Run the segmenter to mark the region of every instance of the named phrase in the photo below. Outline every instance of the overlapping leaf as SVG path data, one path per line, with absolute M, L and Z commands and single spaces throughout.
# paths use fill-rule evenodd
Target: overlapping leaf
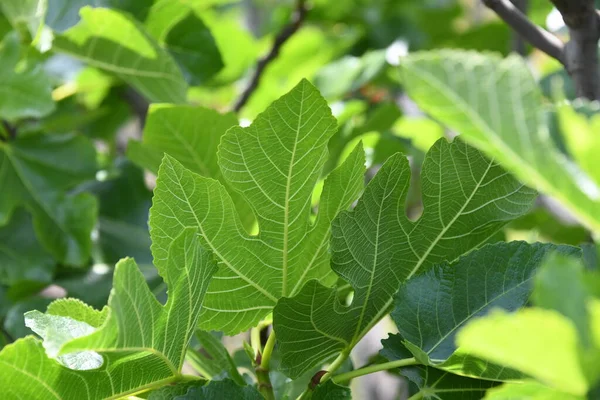
M 593 297 L 593 283 L 588 287 L 589 282 L 594 282 L 597 277 L 584 271 L 582 263 L 576 259 L 554 254 L 546 260 L 535 279 L 535 289 L 532 297 L 535 307 L 522 309 L 512 314 L 499 311 L 473 321 L 458 333 L 457 342 L 461 349 L 479 357 L 522 371 L 542 384 L 537 387 L 528 387 L 528 391 L 539 396 L 553 392 L 565 392 L 567 398 L 574 396 L 582 398 L 597 384 L 600 378 L 600 301 Z
M 455 337 L 458 331 L 472 319 L 487 314 L 492 308 L 501 308 L 511 312 L 526 305 L 532 290 L 534 274 L 548 253 L 558 251 L 564 254 L 580 254 L 579 248 L 567 246 L 557 246 L 550 244 L 516 242 L 506 243 L 502 242 L 492 245 L 488 245 L 465 256 L 453 263 L 443 263 L 410 280 L 401 286 L 394 300 L 394 309 L 391 314 L 406 345 L 413 349 L 416 347 L 429 365 L 434 365 L 452 370 L 460 368 L 462 373 L 467 375 L 482 376 L 488 379 L 505 379 L 515 376 L 504 369 L 487 365 L 483 369 L 473 370 L 474 363 L 465 359 L 462 366 L 457 365 L 466 355 L 456 353 Z M 396 340 L 388 339 L 383 341 L 384 347 L 393 347 L 397 345 Z
M 128 157 L 141 166 L 157 174 L 162 157 L 166 153 L 173 157 L 187 168 L 200 175 L 218 180 L 228 188 L 228 185 L 217 162 L 217 148 L 221 138 L 229 128 L 237 125 L 238 121 L 233 113 L 222 114 L 210 109 L 193 106 L 178 106 L 161 104 L 150 107 L 144 129 L 143 142 L 131 141 L 128 146 Z M 254 217 L 250 208 L 241 196 L 229 189 L 236 208 L 245 227 L 251 228 L 254 221 Z
M 8 398 L 88 399 L 90 400 L 116 398 L 178 380 L 188 343 L 199 318 L 203 297 L 211 277 L 217 268 L 211 254 L 201 246 L 194 229 L 185 229 L 170 246 L 168 259 L 157 263 L 159 271 L 169 287 L 169 300 L 164 306 L 159 303 L 148 288 L 140 271 L 132 259 L 125 259 L 118 263 L 115 269 L 114 286 L 107 315 L 103 314 L 75 301 L 60 301 L 50 306 L 46 315 L 35 311 L 27 315 L 30 326 L 34 326 L 50 343 L 44 342 L 46 352 L 40 340 L 28 336 L 4 348 L 0 355 L 1 374 L 0 382 Z M 102 355 L 102 365 L 97 369 L 77 370 L 66 368 L 45 353 L 57 355 L 63 363 L 67 355 L 90 359 Z M 82 332 L 94 331 L 89 335 L 73 338 L 74 332 L 65 329 L 64 324 L 68 322 Z
M 85 6 L 80 11 L 81 21 L 61 35 L 56 36 L 53 43 L 54 50 L 66 53 L 84 61 L 90 65 L 113 73 L 137 89 L 152 102 L 162 102 L 183 103 L 186 99 L 187 85 L 175 61 L 144 30 L 141 24 L 128 15 L 106 8 L 93 8 Z
M 31 212 L 36 233 L 42 245 L 56 258 L 65 264 L 79 266 L 89 259 L 91 245 L 90 235 L 96 221 L 96 203 L 94 197 L 86 193 L 82 193 L 72 196 L 65 193 L 84 180 L 93 178 L 95 171 L 95 152 L 90 142 L 81 136 L 67 135 L 33 135 L 21 137 L 8 143 L 0 143 L 0 185 L 4 190 L 0 200 L 0 225 L 6 224 L 16 208 L 24 206 Z
M 395 298 L 395 308 L 392 315 L 401 333 L 382 341 L 384 347 L 382 354 L 392 360 L 414 356 L 422 363 L 461 375 L 504 381 L 522 379 L 522 373 L 503 366 L 487 362 L 456 348 L 455 339 L 456 333 L 473 318 L 487 314 L 490 309 L 499 307 L 512 311 L 526 305 L 531 292 L 533 275 L 543 259 L 549 252 L 558 251 L 564 254 L 580 254 L 576 247 L 537 244 L 531 245 L 523 242 L 491 244 L 466 256 L 455 263 L 439 265 L 409 281 L 401 287 Z
M 0 229 L 0 283 L 5 285 L 16 286 L 20 283 L 27 282 L 35 282 L 41 284 L 46 284 L 51 281 L 55 265 L 55 262 L 50 254 L 44 250 L 36 239 L 31 218 L 24 210 L 20 209 L 13 214 L 8 224 Z
M 282 299 L 275 308 L 274 324 L 283 357 L 283 364 L 289 376 L 294 377 L 311 367 L 342 353 L 347 355 L 352 348 L 391 307 L 393 295 L 404 280 L 445 260 L 453 260 L 484 243 L 507 222 L 528 210 L 535 196 L 533 191 L 523 186 L 492 161 L 488 160 L 476 150 L 457 140 L 451 143 L 441 138 L 427 154 L 422 171 L 424 213 L 418 221 L 412 223 L 405 215 L 404 206 L 410 178 L 410 168 L 405 157 L 397 154 L 389 159 L 368 186 L 354 211 L 341 214 L 334 222 L 332 238 L 333 270 L 355 288 L 352 304 L 346 307 L 338 302 L 335 290 L 324 287 L 315 281 L 309 282 L 296 297 Z
M 40 118 L 54 110 L 54 104 L 51 95 L 51 82 L 42 69 L 40 65 L 26 65 L 17 71 L 15 70 L 20 57 L 20 45 L 16 34 L 12 33 L 7 35 L 0 44 L 0 58 L 2 62 L 0 66 L 0 118 L 11 120 L 28 117 Z
M 503 59 L 497 56 L 457 51 L 441 51 L 414 54 L 402 60 L 403 82 L 410 96 L 425 111 L 461 135 L 464 139 L 495 159 L 524 182 L 557 199 L 584 224 L 593 231 L 600 232 L 600 186 L 561 153 L 552 142 L 543 113 L 541 92 L 522 57 L 514 56 Z
M 364 156 L 359 145 L 346 161 L 326 179 L 317 217 L 313 225 L 310 220 L 312 193 L 327 157 L 327 141 L 335 131 L 336 123 L 325 101 L 308 81 L 304 80 L 272 105 L 247 128 L 232 128 L 223 136 L 219 150 L 219 164 L 225 180 L 251 206 L 259 225 L 259 235 L 250 237 L 242 228 L 231 198 L 220 182 L 195 174 L 167 154 L 160 168 L 151 216 L 156 222 L 151 231 L 155 261 L 166 258 L 166 245 L 180 230 L 190 226 L 198 228 L 205 245 L 215 253 L 220 267 L 207 292 L 201 327 L 234 333 L 247 329 L 271 311 L 279 298 L 297 293 L 308 279 L 317 279 L 327 284 L 335 283 L 335 276 L 330 273 L 328 248 L 331 220 L 357 198 L 363 186 Z

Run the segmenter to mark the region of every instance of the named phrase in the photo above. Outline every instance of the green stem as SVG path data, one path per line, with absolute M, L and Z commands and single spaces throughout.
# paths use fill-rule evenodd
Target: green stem
M 380 371 L 401 367 L 419 364 L 419 362 L 413 357 L 411 358 L 403 359 L 380 364 L 376 364 L 345 373 L 337 375 L 332 378 L 335 383 L 341 383 L 346 382 L 356 377 L 362 376 Z
M 272 331 L 265 345 L 262 355 L 261 367 L 266 370 L 268 370 L 270 366 L 270 361 L 275 344 L 276 338 L 275 332 L 273 331 Z
M 330 379 L 333 373 L 346 361 L 349 356 L 349 349 L 348 351 L 344 351 L 341 353 L 339 355 L 328 368 L 328 371 L 320 380 L 321 383 L 325 382 Z
M 423 398 L 424 396 L 424 392 L 422 391 L 420 391 L 415 394 L 407 399 L 408 400 L 419 400 Z
M 260 330 L 257 326 L 251 329 L 251 332 L 250 341 L 255 357 L 258 353 L 262 352 L 260 340 Z
M 259 390 L 266 400 L 275 400 L 273 389 L 269 374 L 270 362 L 276 339 L 275 332 L 272 331 L 263 350 L 260 364 L 255 367 Z

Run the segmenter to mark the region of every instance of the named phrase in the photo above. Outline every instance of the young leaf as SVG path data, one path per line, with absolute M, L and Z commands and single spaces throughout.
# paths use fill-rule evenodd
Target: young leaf
M 45 352 L 41 342 L 32 337 L 22 339 L 4 348 L 0 354 L 0 363 L 4 371 L 0 376 L 0 385 L 23 398 L 92 399 L 110 399 L 117 398 L 175 381 L 179 378 L 187 346 L 198 320 L 203 297 L 211 277 L 217 268 L 211 254 L 202 247 L 194 229 L 185 229 L 170 246 L 168 262 L 157 264 L 160 273 L 169 287 L 169 299 L 164 307 L 157 301 L 148 288 L 140 271 L 132 259 L 123 259 L 115 267 L 114 286 L 108 305 L 108 316 L 92 334 L 61 342 L 58 351 Z M 72 324 L 80 325 L 84 323 L 93 327 L 102 321 L 102 315 L 72 303 L 50 306 L 45 316 L 45 331 L 51 330 L 49 338 L 56 340 L 56 334 L 67 334 L 61 324 L 70 319 Z M 103 362 L 100 368 L 88 370 L 72 370 L 64 367 L 45 353 L 60 356 L 71 355 L 76 352 L 92 352 L 100 354 Z M 39 321 L 41 314 L 33 313 L 28 318 Z
M 488 400 L 526 399 L 531 400 L 583 400 L 587 397 L 583 396 L 574 395 L 553 389 L 546 386 L 535 381 L 529 380 L 522 383 L 507 383 L 487 391 L 485 399 Z
M 130 159 L 142 167 L 157 174 L 162 157 L 166 153 L 173 157 L 187 168 L 200 175 L 218 180 L 228 188 L 244 226 L 250 229 L 254 222 L 254 217 L 250 208 L 241 196 L 231 190 L 222 174 L 217 161 L 217 148 L 222 137 L 228 129 L 238 124 L 236 116 L 232 113 L 222 114 L 210 109 L 193 106 L 180 106 L 159 104 L 150 106 L 144 129 L 142 142 L 129 141 L 127 154 Z
M 475 355 L 512 368 L 518 369 L 556 389 L 575 395 L 584 395 L 588 389 L 588 384 L 580 364 L 578 354 L 578 338 L 576 329 L 571 322 L 556 311 L 532 308 L 521 310 L 513 315 L 502 312 L 493 313 L 486 317 L 472 322 L 459 332 L 456 342 L 463 350 Z
M 187 85 L 176 63 L 144 30 L 141 24 L 126 14 L 106 8 L 94 8 L 86 6 L 80 9 L 81 21 L 61 35 L 54 37 L 53 48 L 82 60 L 95 67 L 113 73 L 137 89 L 152 102 L 162 102 L 183 103 L 186 99 Z
M 391 314 L 404 340 L 424 352 L 428 364 L 444 368 L 444 363 L 456 352 L 455 339 L 456 333 L 472 319 L 486 314 L 493 308 L 499 307 L 510 311 L 514 311 L 526 305 L 531 294 L 534 274 L 549 252 L 558 251 L 564 254 L 580 255 L 580 250 L 575 247 L 536 243 L 531 245 L 525 242 L 500 243 L 487 245 L 461 258 L 455 262 L 439 264 L 403 284 L 394 299 L 394 309 Z M 484 378 L 497 379 L 501 378 L 490 368 L 486 368 Z M 384 347 L 395 342 L 383 341 Z M 472 376 L 474 371 L 462 371 Z M 451 360 L 452 366 L 457 360 Z
M 405 216 L 404 207 L 410 176 L 410 168 L 405 157 L 397 154 L 389 159 L 370 183 L 354 211 L 343 213 L 334 221 L 332 238 L 333 270 L 354 287 L 353 303 L 347 307 L 338 302 L 335 290 L 324 287 L 315 281 L 309 282 L 296 297 L 281 299 L 274 311 L 274 324 L 283 357 L 283 365 L 288 376 L 295 377 L 313 366 L 340 354 L 347 356 L 350 350 L 391 307 L 393 295 L 403 281 L 443 260 L 453 260 L 486 242 L 499 229 L 510 220 L 526 212 L 535 197 L 535 193 L 518 182 L 492 161 L 485 158 L 476 150 L 457 140 L 451 143 L 441 138 L 427 154 L 422 170 L 424 211 L 420 219 L 414 223 Z
M 44 248 L 60 261 L 68 265 L 78 266 L 89 260 L 91 245 L 90 235 L 96 221 L 96 200 L 87 193 L 67 196 L 66 191 L 87 179 L 93 179 L 96 168 L 94 148 L 90 142 L 81 136 L 67 135 L 33 135 L 18 138 L 8 143 L 0 143 L 0 186 L 6 190 L 0 198 L 0 225 L 7 224 L 16 207 L 25 206 L 32 215 L 34 226 L 37 236 Z
M 557 199 L 594 232 L 600 231 L 600 186 L 568 160 L 553 144 L 543 113 L 541 92 L 524 60 L 518 56 L 511 56 L 505 59 L 493 55 L 459 51 L 440 51 L 414 54 L 403 59 L 401 66 L 404 85 L 412 99 L 426 112 L 460 134 L 462 138 L 495 159 L 524 182 Z
M 274 103 L 247 128 L 233 127 L 223 136 L 219 150 L 219 163 L 224 179 L 252 208 L 259 224 L 259 235 L 250 237 L 242 228 L 231 198 L 225 188 L 217 181 L 195 174 L 167 154 L 160 168 L 151 215 L 155 222 L 151 230 L 156 263 L 166 258 L 166 244 L 184 227 L 197 227 L 206 247 L 213 251 L 219 262 L 219 269 L 207 292 L 201 325 L 202 329 L 222 330 L 229 334 L 237 333 L 254 325 L 271 311 L 280 297 L 296 294 L 307 280 L 316 279 L 330 285 L 335 282 L 335 276 L 330 273 L 328 248 L 331 220 L 357 198 L 363 186 L 364 158 L 363 150 L 359 145 L 341 166 L 326 179 L 315 224 L 310 223 L 311 196 L 327 156 L 327 141 L 336 130 L 336 123 L 325 101 L 308 81 L 303 80 L 290 92 Z
M 50 80 L 39 65 L 28 65 L 16 71 L 16 66 L 19 61 L 20 49 L 18 36 L 14 33 L 6 35 L 0 45 L 0 80 L 2 91 L 0 98 L 0 117 L 9 121 L 27 117 L 38 118 L 42 117 L 53 111 L 55 106 L 51 94 L 52 89 Z

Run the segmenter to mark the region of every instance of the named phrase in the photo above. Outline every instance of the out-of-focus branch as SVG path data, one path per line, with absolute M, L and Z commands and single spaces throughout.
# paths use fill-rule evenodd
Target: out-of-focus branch
M 555 36 L 533 23 L 508 0 L 481 0 L 485 5 L 491 9 L 525 40 L 540 50 L 562 63 L 573 80 L 578 97 L 582 97 L 592 100 L 600 100 L 600 75 L 597 51 L 600 34 L 600 16 L 595 8 L 593 0 L 550 0 L 561 14 L 569 30 L 570 36 L 569 42 L 565 45 Z
M 258 86 L 263 73 L 268 64 L 278 56 L 281 48 L 286 41 L 300 28 L 304 20 L 308 10 L 305 0 L 297 0 L 296 7 L 290 23 L 283 28 L 275 38 L 272 48 L 267 55 L 259 60 L 250 82 L 239 98 L 235 103 L 233 109 L 238 112 L 247 102 Z
M 565 55 L 567 70 L 574 81 L 578 96 L 593 100 L 600 100 L 600 73 L 598 69 L 598 41 L 600 37 L 600 20 L 593 0 L 551 0 L 562 16 L 565 23 L 569 29 L 570 39 L 565 48 Z
M 564 45 L 562 41 L 552 34 L 531 22 L 520 10 L 508 0 L 482 0 L 485 5 L 492 10 L 506 23 L 525 40 L 538 49 L 561 62 L 564 66 L 565 63 L 564 50 Z
M 522 56 L 525 56 L 527 51 L 526 46 L 526 42 L 524 38 L 518 33 L 514 32 L 512 36 L 512 50 Z M 529 7 L 529 0 L 510 0 L 513 4 L 523 15 L 527 15 L 527 11 Z

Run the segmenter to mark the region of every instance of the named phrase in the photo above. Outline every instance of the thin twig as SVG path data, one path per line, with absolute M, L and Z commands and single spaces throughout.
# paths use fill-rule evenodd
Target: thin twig
M 8 122 L 6 120 L 2 120 L 2 125 L 4 129 L 8 134 L 9 135 L 8 139 L 11 140 L 15 140 L 17 135 L 17 131 L 16 127 L 12 125 Z
M 564 65 L 566 65 L 563 42 L 554 35 L 533 23 L 508 0 L 482 0 L 485 5 L 491 9 L 515 31 L 536 48 L 559 61 Z
M 248 86 L 247 87 L 236 102 L 233 108 L 237 113 L 247 102 L 258 86 L 263 73 L 268 64 L 278 56 L 281 48 L 286 41 L 299 29 L 303 22 L 308 11 L 305 0 L 297 0 L 296 7 L 291 22 L 282 29 L 280 33 L 276 36 L 272 47 L 269 53 L 258 61 L 256 68 Z

